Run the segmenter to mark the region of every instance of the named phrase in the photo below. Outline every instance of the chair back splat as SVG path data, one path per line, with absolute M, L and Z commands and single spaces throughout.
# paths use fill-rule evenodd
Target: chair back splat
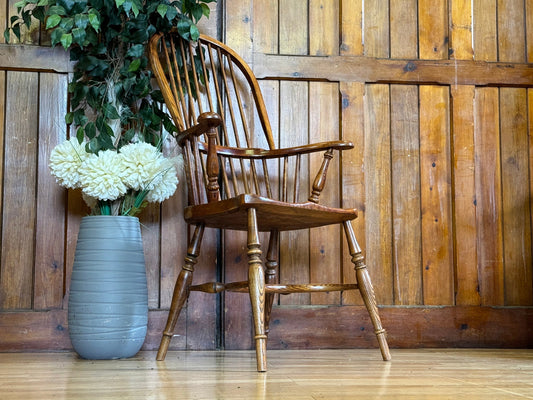
M 162 92 L 168 110 L 177 129 L 177 142 L 183 149 L 189 204 L 184 211 L 185 222 L 196 226 L 175 287 L 171 308 L 158 354 L 158 360 L 164 359 L 180 312 L 192 290 L 214 293 L 225 291 L 241 291 L 249 293 L 253 313 L 258 371 L 266 371 L 266 342 L 271 311 L 275 294 L 282 293 L 353 290 L 359 290 L 370 315 L 384 360 L 390 359 L 385 333 L 380 321 L 372 284 L 350 222 L 357 216 L 356 210 L 331 207 L 319 203 L 320 195 L 326 184 L 328 167 L 337 153 L 355 147 L 350 142 L 334 141 L 277 149 L 259 85 L 249 66 L 231 49 L 215 39 L 203 36 L 195 43 L 182 40 L 176 32 L 153 35 L 150 44 L 150 59 L 153 71 Z M 343 224 L 355 271 L 356 284 L 322 283 L 283 284 L 278 282 L 279 232 L 298 229 L 307 229 L 332 224 Z M 193 274 L 205 227 L 247 231 L 248 281 L 228 283 L 214 282 L 192 285 Z M 311 156 L 322 157 L 322 163 L 309 182 L 301 179 L 302 171 L 307 168 Z M 259 231 L 270 232 L 266 261 L 263 265 Z M 298 195 L 306 185 L 311 188 L 307 197 Z

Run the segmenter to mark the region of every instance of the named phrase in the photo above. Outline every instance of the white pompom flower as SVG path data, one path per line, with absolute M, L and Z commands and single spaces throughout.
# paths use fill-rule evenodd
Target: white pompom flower
M 91 154 L 84 162 L 80 172 L 80 182 L 84 194 L 95 198 L 99 200 L 115 200 L 125 194 L 128 189 L 124 182 L 125 176 L 125 168 L 122 161 L 122 156 L 115 151 L 111 150 L 102 151 L 97 155 Z
M 151 190 L 158 184 L 161 177 L 161 172 L 164 168 L 164 159 L 162 153 L 155 147 L 148 143 L 141 142 L 125 145 L 119 150 L 122 157 L 122 161 L 125 168 L 125 184 L 130 188 L 136 191 Z
M 80 167 L 89 155 L 85 149 L 86 142 L 79 143 L 79 141 L 74 137 L 56 146 L 51 152 L 50 157 L 49 167 L 53 176 L 55 176 L 57 183 L 64 187 L 74 189 L 79 187 L 80 171 Z
M 158 177 L 157 181 L 154 188 L 147 193 L 146 200 L 149 202 L 161 202 L 167 199 L 173 195 L 176 190 L 178 184 L 178 180 L 177 173 L 174 160 L 164 158 L 161 167 L 161 172 Z

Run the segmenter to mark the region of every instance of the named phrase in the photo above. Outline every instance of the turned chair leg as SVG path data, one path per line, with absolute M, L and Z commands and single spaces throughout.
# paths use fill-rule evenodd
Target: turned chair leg
M 157 360 L 160 361 L 164 360 L 174 332 L 174 329 L 182 308 L 186 301 L 189 295 L 189 288 L 192 282 L 194 269 L 199 253 L 204 230 L 204 225 L 197 225 L 192 238 L 189 244 L 184 264 L 176 282 L 175 286 L 170 310 L 157 355 Z
M 264 318 L 265 312 L 265 280 L 264 271 L 261 259 L 261 252 L 257 225 L 256 210 L 252 208 L 248 212 L 248 249 L 249 277 L 249 289 L 254 325 L 256 347 L 257 371 L 262 372 L 266 371 L 266 337 Z
M 360 292 L 373 324 L 375 332 L 381 352 L 383 360 L 387 361 L 391 359 L 390 351 L 387 343 L 385 330 L 382 326 L 378 311 L 374 290 L 364 260 L 361 250 L 356 240 L 351 223 L 348 221 L 343 223 L 349 248 L 352 258 L 351 260 L 355 267 L 356 277 Z

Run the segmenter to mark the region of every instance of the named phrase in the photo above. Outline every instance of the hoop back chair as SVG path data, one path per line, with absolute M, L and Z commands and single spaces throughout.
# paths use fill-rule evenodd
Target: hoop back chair
M 319 204 L 320 195 L 325 185 L 327 172 L 335 151 L 343 151 L 353 148 L 353 144 L 345 141 L 333 141 L 281 149 L 276 148 L 260 88 L 249 66 L 232 50 L 217 40 L 202 35 L 196 44 L 182 41 L 176 32 L 168 34 L 155 34 L 151 40 L 149 56 L 153 71 L 164 97 L 167 108 L 178 130 L 177 141 L 183 150 L 189 204 L 184 211 L 185 222 L 195 227 L 174 291 L 171 307 L 157 356 L 158 360 L 164 360 L 181 309 L 193 290 L 214 293 L 229 291 L 249 292 L 252 309 L 258 371 L 266 371 L 266 344 L 270 314 L 275 294 L 286 294 L 298 292 L 325 292 L 359 289 L 375 329 L 383 360 L 391 359 L 385 334 L 380 320 L 372 284 L 350 222 L 357 217 L 356 210 L 329 207 Z M 357 284 L 280 284 L 278 276 L 279 234 L 284 231 L 311 228 L 342 223 L 355 270 Z M 216 282 L 192 285 L 193 271 L 199 254 L 204 227 L 247 232 L 248 281 L 225 283 Z M 323 153 L 323 159 L 312 184 L 300 180 L 306 157 L 316 152 Z M 263 260 L 260 240 L 263 236 L 269 237 L 265 263 Z M 298 195 L 304 185 L 312 186 L 309 197 L 301 200 Z

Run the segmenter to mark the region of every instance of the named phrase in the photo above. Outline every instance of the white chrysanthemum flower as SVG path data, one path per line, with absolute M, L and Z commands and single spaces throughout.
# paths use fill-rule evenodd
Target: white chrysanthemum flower
M 148 143 L 141 142 L 137 143 L 129 144 L 119 149 L 122 156 L 122 161 L 125 167 L 125 184 L 132 189 L 136 191 L 147 190 L 152 190 L 159 182 L 162 173 L 166 167 L 164 165 L 164 159 L 161 152 L 155 147 Z
M 156 185 L 147 195 L 145 199 L 149 202 L 161 202 L 167 199 L 174 194 L 176 190 L 178 182 L 177 172 L 173 160 L 163 158 L 163 168 Z
M 79 187 L 80 167 L 89 155 L 85 150 L 85 142 L 79 143 L 75 137 L 56 146 L 51 152 L 49 165 L 52 175 L 56 177 L 56 181 L 61 185 L 65 187 L 74 189 Z
M 124 183 L 125 173 L 125 168 L 122 162 L 122 156 L 114 151 L 110 150 L 100 152 L 99 155 L 91 154 L 85 161 L 80 172 L 80 181 L 83 192 L 87 195 L 95 198 L 99 200 L 114 200 L 125 194 L 128 188 Z

